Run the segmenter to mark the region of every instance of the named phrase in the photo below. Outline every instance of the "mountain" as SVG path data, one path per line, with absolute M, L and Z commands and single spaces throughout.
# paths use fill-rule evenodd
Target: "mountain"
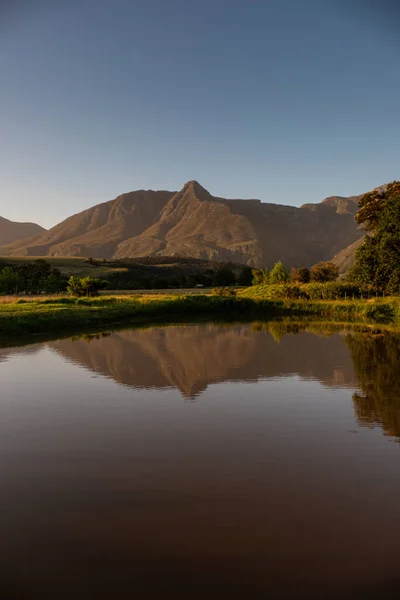
M 46 230 L 40 226 L 34 223 L 27 223 L 13 222 L 0 216 L 0 247 L 11 243 L 43 234 Z
M 121 258 L 151 256 L 182 256 L 240 263 L 261 267 L 282 260 L 289 266 L 309 266 L 321 260 L 329 259 L 362 236 L 354 221 L 358 197 L 330 197 L 318 204 L 305 204 L 300 207 L 263 203 L 259 200 L 233 200 L 213 196 L 196 181 L 190 181 L 178 192 L 142 190 L 125 194 L 72 216 L 48 231 L 32 239 L 14 243 L 0 248 L 0 254 L 19 256 L 83 256 L 97 258 Z
M 355 263 L 356 252 L 359 247 L 362 243 L 364 236 L 363 236 L 344 249 L 336 255 L 334 257 L 332 260 L 337 266 L 341 275 L 346 273 Z

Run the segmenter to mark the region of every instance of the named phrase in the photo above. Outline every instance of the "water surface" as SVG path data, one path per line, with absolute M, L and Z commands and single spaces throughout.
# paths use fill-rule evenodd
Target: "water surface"
M 313 333 L 295 325 L 184 325 L 132 330 L 0 350 L 0 597 L 72 599 L 173 597 L 178 598 L 395 598 L 399 590 L 400 522 L 400 337 L 394 334 L 360 334 L 321 326 Z

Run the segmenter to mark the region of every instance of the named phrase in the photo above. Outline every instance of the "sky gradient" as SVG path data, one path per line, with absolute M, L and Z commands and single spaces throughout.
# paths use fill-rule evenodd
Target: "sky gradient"
M 400 43 L 398 35 L 400 11 L 394 2 L 315 0 L 136 0 L 0 1 L 0 215 L 13 220 L 36 221 L 47 228 L 76 212 L 134 189 L 180 189 L 187 180 L 196 179 L 215 196 L 259 198 L 263 201 L 295 205 L 319 201 L 329 195 L 353 195 L 400 177 Z

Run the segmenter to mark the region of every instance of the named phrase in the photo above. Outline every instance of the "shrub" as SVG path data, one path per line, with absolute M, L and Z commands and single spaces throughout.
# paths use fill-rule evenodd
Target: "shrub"
M 212 292 L 212 295 L 217 296 L 223 296 L 227 297 L 228 296 L 232 297 L 236 296 L 236 290 L 232 289 L 233 288 L 221 287 L 217 287 L 219 288 L 214 288 Z
M 300 283 L 298 284 L 308 283 L 310 280 L 310 270 L 304 267 L 302 267 L 298 269 L 292 268 L 290 272 L 290 281 L 293 283 Z
M 339 273 L 339 269 L 334 263 L 330 262 L 320 262 L 312 267 L 310 273 L 310 280 L 313 281 L 322 283 L 337 280 Z
M 361 293 L 360 289 L 354 286 L 343 283 L 337 282 L 319 283 L 315 282 L 306 284 L 287 283 L 274 285 L 264 286 L 259 287 L 259 296 L 266 299 L 293 299 L 316 300 L 327 300 L 350 299 L 354 297 L 359 297 Z

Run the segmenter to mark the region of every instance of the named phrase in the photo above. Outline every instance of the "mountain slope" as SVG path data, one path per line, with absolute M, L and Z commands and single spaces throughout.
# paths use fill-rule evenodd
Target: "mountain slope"
M 178 192 L 143 190 L 122 195 L 114 200 L 98 205 L 71 217 L 34 239 L 0 248 L 0 254 L 38 256 L 88 256 L 100 258 L 123 258 L 147 256 L 184 256 L 196 258 L 238 262 L 260 267 L 282 260 L 289 266 L 309 266 L 321 260 L 329 259 L 362 236 L 354 221 L 358 197 L 329 197 L 319 204 L 305 204 L 301 208 L 260 202 L 260 200 L 230 200 L 213 196 L 197 182 L 191 180 Z
M 0 247 L 17 241 L 36 236 L 46 231 L 44 228 L 34 223 L 27 223 L 13 222 L 0 216 Z
M 168 192 L 138 191 L 121 195 L 114 200 L 100 204 L 68 218 L 48 231 L 25 244 L 14 244 L 5 248 L 1 248 L 0 252 L 7 255 L 50 256 L 89 256 L 99 258 L 111 258 L 119 243 L 131 235 L 136 235 L 148 228 L 159 215 L 161 209 L 174 193 Z
M 341 275 L 346 273 L 355 263 L 356 252 L 359 247 L 363 243 L 364 236 L 357 240 L 352 244 L 344 249 L 334 256 L 333 261 L 337 266 Z

